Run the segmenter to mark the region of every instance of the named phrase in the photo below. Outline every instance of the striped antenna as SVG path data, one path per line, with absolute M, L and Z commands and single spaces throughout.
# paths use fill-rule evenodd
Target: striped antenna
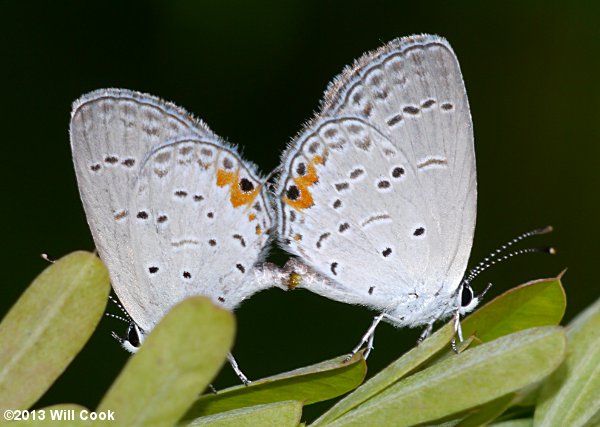
M 130 320 L 125 318 L 121 316 L 115 315 L 111 313 L 105 313 L 105 316 L 120 320 L 124 322 L 129 324 L 131 322 Z
M 113 295 L 109 295 L 108 297 L 122 312 L 125 315 L 126 319 L 122 318 L 121 316 L 117 316 L 109 313 L 105 313 L 106 316 L 123 320 L 128 323 L 134 322 L 133 321 L 127 312 L 124 308 L 116 299 L 111 296 Z
M 486 257 L 468 272 L 466 276 L 463 280 L 464 284 L 469 284 L 481 273 L 490 267 L 494 265 L 516 256 L 528 253 L 533 253 L 538 252 L 543 253 L 556 254 L 555 248 L 551 247 L 527 248 L 514 250 L 513 252 L 504 253 L 513 245 L 520 242 L 525 239 L 532 236 L 546 234 L 554 230 L 552 226 L 548 226 L 529 231 L 518 236 L 505 243 L 493 251 Z

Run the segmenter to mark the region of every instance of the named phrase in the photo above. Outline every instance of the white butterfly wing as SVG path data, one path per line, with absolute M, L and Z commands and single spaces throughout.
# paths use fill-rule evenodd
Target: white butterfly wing
M 71 124 L 71 143 L 80 192 L 88 220 L 99 254 L 108 267 L 114 289 L 125 308 L 140 327 L 148 332 L 172 305 L 189 295 L 206 295 L 227 308 L 233 308 L 243 299 L 262 289 L 251 280 L 253 265 L 260 260 L 268 241 L 268 234 L 272 221 L 265 191 L 253 167 L 242 160 L 233 148 L 227 146 L 202 123 L 193 119 L 183 110 L 152 96 L 124 90 L 110 89 L 92 92 L 76 102 L 73 109 Z
M 321 113 L 309 124 L 284 155 L 284 167 L 278 189 L 279 234 L 287 248 L 332 282 L 328 285 L 314 288 L 315 292 L 346 302 L 364 304 L 386 311 L 420 296 L 447 295 L 456 289 L 464 273 L 471 249 L 476 213 L 476 178 L 472 126 L 466 94 L 457 59 L 446 41 L 436 36 L 416 36 L 396 40 L 373 52 L 367 54 L 332 83 L 326 94 Z

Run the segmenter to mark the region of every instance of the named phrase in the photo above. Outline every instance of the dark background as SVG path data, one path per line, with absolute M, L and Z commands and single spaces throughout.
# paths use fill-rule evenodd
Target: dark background
M 0 1 L 0 51 L 2 175 L 2 229 L 3 245 L 0 317 L 47 264 L 38 255 L 46 251 L 56 258 L 74 250 L 94 248 L 79 199 L 68 140 L 70 103 L 82 94 L 100 87 L 123 87 L 148 92 L 177 103 L 205 120 L 215 132 L 242 147 L 246 158 L 255 161 L 265 173 L 277 166 L 280 152 L 317 107 L 326 84 L 358 55 L 396 37 L 425 32 L 446 36 L 459 57 L 469 97 L 475 130 L 479 190 L 477 226 L 471 264 L 481 259 L 497 245 L 528 229 L 552 223 L 557 232 L 530 240 L 529 245 L 556 245 L 558 256 L 532 255 L 514 259 L 487 272 L 473 285 L 480 290 L 492 280 L 490 297 L 528 280 L 552 276 L 569 267 L 564 280 L 569 301 L 567 320 L 597 297 L 598 230 L 600 139 L 600 5 L 592 2 L 509 1 L 419 2 L 389 1 L 295 2 L 169 1 L 160 2 L 82 1 L 44 2 Z M 255 296 L 238 310 L 239 331 L 234 353 L 249 378 L 260 378 L 343 354 L 354 346 L 367 327 L 373 314 L 364 308 L 333 302 L 304 291 L 287 293 L 272 289 Z M 37 406 L 73 401 L 93 408 L 129 357 L 110 336 L 110 330 L 123 331 L 124 324 L 106 317 L 84 350 Z M 369 361 L 371 375 L 414 345 L 419 331 L 397 330 L 384 324 L 378 330 L 375 350 Z M 237 382 L 227 366 L 214 384 L 220 388 Z M 271 260 L 283 265 L 286 256 L 274 250 Z

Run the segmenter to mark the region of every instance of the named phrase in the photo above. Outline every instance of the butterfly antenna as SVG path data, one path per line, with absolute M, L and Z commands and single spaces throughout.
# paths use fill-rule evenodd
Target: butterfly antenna
M 526 238 L 537 235 L 540 235 L 549 233 L 553 230 L 552 226 L 546 226 L 548 227 L 539 228 L 522 234 L 500 246 L 500 247 L 490 253 L 486 258 L 471 269 L 464 280 L 466 284 L 471 282 L 481 273 L 490 267 L 498 263 L 518 255 L 537 252 L 553 254 L 556 254 L 556 249 L 552 247 L 526 248 L 515 250 L 508 253 L 504 253 L 513 245 L 520 242 Z
M 118 315 L 115 315 L 111 313 L 105 313 L 105 316 L 120 320 L 124 322 L 125 323 L 130 323 L 130 320 Z
M 131 317 L 129 315 L 122 305 L 114 298 L 110 295 L 107 297 L 120 309 L 127 319 L 126 322 L 128 323 L 132 321 Z M 107 316 L 115 318 L 119 318 L 122 316 L 117 316 L 107 313 L 106 314 Z

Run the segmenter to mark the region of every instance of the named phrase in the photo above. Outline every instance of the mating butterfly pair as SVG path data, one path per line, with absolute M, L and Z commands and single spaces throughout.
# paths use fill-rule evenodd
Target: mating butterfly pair
M 264 179 L 252 164 L 242 159 L 236 150 L 181 108 L 152 96 L 121 89 L 102 89 L 86 95 L 74 103 L 71 124 L 71 144 L 80 193 L 98 252 L 108 267 L 114 289 L 128 315 L 130 325 L 126 339 L 117 337 L 125 348 L 135 352 L 147 334 L 173 305 L 191 295 L 207 295 L 217 304 L 231 310 L 254 293 L 271 286 L 285 287 L 291 271 L 302 275 L 301 287 L 338 301 L 367 306 L 381 312 L 355 351 L 365 342 L 371 349 L 375 326 L 383 319 L 397 326 L 427 325 L 423 337 L 429 334 L 435 320 L 454 315 L 459 334 L 459 315 L 472 310 L 478 302 L 469 284 L 481 265 L 463 279 L 472 244 L 476 214 L 476 174 L 472 122 L 459 64 L 448 42 L 431 34 L 398 39 L 362 56 L 329 84 L 319 113 L 307 124 L 283 155 L 275 193 L 270 195 Z M 285 249 L 298 257 L 281 269 L 261 263 L 274 233 Z

